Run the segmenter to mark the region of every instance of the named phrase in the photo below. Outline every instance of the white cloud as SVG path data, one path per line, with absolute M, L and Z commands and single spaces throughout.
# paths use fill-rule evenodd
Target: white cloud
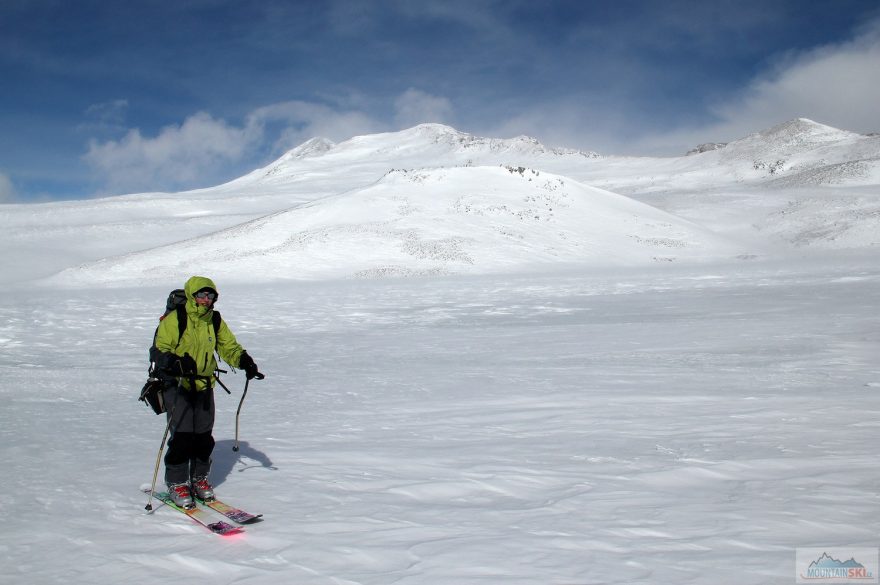
M 515 114 L 498 122 L 486 122 L 473 127 L 461 129 L 478 135 L 501 138 L 511 138 L 522 134 L 536 138 L 546 146 L 570 148 L 606 154 L 625 154 L 633 131 L 644 132 L 642 128 L 628 116 L 628 112 L 612 108 L 598 100 L 592 101 L 583 96 L 561 96 L 538 105 L 519 108 Z
M 144 137 L 138 129 L 131 129 L 122 140 L 99 143 L 93 139 L 84 158 L 101 176 L 109 189 L 119 191 L 168 189 L 183 186 L 188 186 L 225 162 L 239 160 L 248 147 L 261 136 L 260 129 L 254 126 L 234 127 L 205 113 L 198 113 L 186 119 L 182 125 L 167 126 L 154 138 Z
M 114 193 L 176 189 L 210 185 L 233 177 L 228 176 L 229 167 L 240 164 L 266 150 L 265 141 L 274 141 L 269 147 L 270 155 L 277 155 L 315 136 L 322 136 L 335 140 L 346 139 L 356 134 L 376 132 L 383 127 L 365 114 L 357 111 L 338 111 L 325 105 L 296 101 L 289 101 L 262 107 L 250 113 L 241 128 L 202 112 L 192 115 L 180 125 L 171 125 L 164 128 L 154 137 L 145 136 L 137 129 L 130 129 L 122 139 L 102 142 L 92 139 L 84 159 L 97 173 L 106 190 Z
M 734 140 L 794 118 L 803 117 L 825 124 L 857 132 L 880 131 L 880 76 L 877 71 L 880 60 L 880 19 L 865 27 L 859 36 L 846 43 L 825 46 L 806 52 L 786 55 L 770 70 L 756 77 L 740 93 L 712 107 L 716 122 L 704 126 L 645 138 L 639 142 L 642 150 L 677 149 L 690 148 L 701 142 Z
M 338 142 L 354 136 L 390 130 L 392 126 L 364 112 L 363 108 L 340 105 L 334 106 L 302 101 L 288 101 L 263 106 L 249 113 L 240 127 L 202 112 L 192 115 L 181 124 L 165 126 L 156 136 L 144 136 L 139 129 L 129 129 L 122 139 L 105 141 L 91 140 L 83 159 L 93 168 L 106 191 L 114 193 L 161 190 L 173 190 L 211 185 L 234 177 L 228 176 L 229 169 L 267 155 L 277 156 L 313 137 L 324 137 Z M 454 114 L 450 100 L 410 88 L 395 100 L 394 128 L 403 128 L 426 122 L 450 123 Z M 125 102 L 114 102 L 94 107 L 96 115 L 125 109 Z M 269 161 L 260 160 L 255 164 L 263 164 Z
M 396 112 L 395 117 L 395 125 L 399 128 L 405 128 L 428 122 L 441 123 L 451 123 L 453 116 L 453 110 L 452 103 L 446 97 L 434 96 L 414 88 L 410 88 L 397 98 L 394 103 Z
M 343 140 L 359 134 L 366 134 L 382 130 L 385 126 L 359 110 L 338 110 L 326 105 L 300 101 L 289 101 L 269 105 L 257 109 L 248 116 L 248 126 L 263 128 L 271 124 L 278 124 L 282 126 L 272 147 L 272 153 L 279 153 L 293 148 L 313 137 L 322 137 L 337 141 Z
M 762 124 L 794 114 L 816 118 L 830 124 L 853 129 L 869 129 L 880 120 L 878 105 L 880 100 L 880 43 L 877 38 L 873 43 L 854 43 L 846 47 L 820 49 L 797 60 L 778 74 L 752 83 L 740 100 L 720 106 L 718 111 L 722 118 L 731 121 L 742 118 Z
M 0 203 L 6 203 L 15 200 L 17 195 L 16 190 L 11 180 L 7 175 L 0 173 Z
M 211 185 L 234 177 L 227 176 L 230 168 L 264 156 L 277 156 L 313 137 L 324 137 L 338 142 L 359 135 L 389 130 L 390 126 L 365 113 L 362 108 L 340 105 L 334 106 L 302 101 L 286 101 L 261 107 L 249 113 L 240 128 L 203 112 L 192 115 L 181 124 L 166 126 L 154 137 L 143 135 L 139 129 L 129 129 L 122 139 L 105 141 L 91 140 L 84 159 L 94 170 L 106 191 L 114 193 L 177 189 Z M 395 100 L 397 127 L 410 126 L 424 122 L 449 122 L 453 114 L 450 100 L 410 88 Z M 125 107 L 124 101 L 95 107 L 95 114 L 114 112 Z M 260 160 L 255 164 L 263 164 L 269 161 Z

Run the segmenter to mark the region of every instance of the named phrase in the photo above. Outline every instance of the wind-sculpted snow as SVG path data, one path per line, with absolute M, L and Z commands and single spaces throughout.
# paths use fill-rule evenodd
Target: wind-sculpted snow
M 218 278 L 222 315 L 267 376 L 251 383 L 240 418 L 241 451 L 232 452 L 235 412 L 245 380 L 241 373 L 223 376 L 233 395 L 218 391 L 212 478 L 220 497 L 266 517 L 235 539 L 222 539 L 163 506 L 146 516 L 140 487 L 149 484 L 165 423 L 135 398 L 146 376 L 147 349 L 168 291 L 167 283 L 133 289 L 38 289 L 0 295 L 0 423 L 4 432 L 0 456 L 7 465 L 0 502 L 7 515 L 1 541 L 4 583 L 29 585 L 199 583 L 235 585 L 457 585 L 531 585 L 609 583 L 648 585 L 759 585 L 794 582 L 796 547 L 878 546 L 876 438 L 880 413 L 880 315 L 880 274 L 877 263 L 834 260 L 829 261 L 652 265 L 648 268 L 570 271 L 565 274 L 490 275 L 356 281 L 229 284 Z
M 781 173 L 780 177 L 768 184 L 773 187 L 806 187 L 816 185 L 877 185 L 880 181 L 880 158 L 873 159 L 855 160 L 831 164 L 813 163 L 806 163 L 790 168 L 791 173 Z
M 799 247 L 821 244 L 825 248 L 836 248 L 840 249 L 866 247 L 880 249 L 880 200 L 876 197 L 844 191 L 836 192 L 832 191 L 813 196 L 805 196 L 790 202 L 788 206 L 778 211 L 769 221 L 765 229 L 776 234 Z
M 308 203 L 227 229 L 154 249 L 106 259 L 66 270 L 52 280 L 57 283 L 87 285 L 98 282 L 124 285 L 145 283 L 157 278 L 179 281 L 197 265 L 202 272 L 235 281 L 243 274 L 250 280 L 346 278 L 393 274 L 433 274 L 498 272 L 558 264 L 627 265 L 700 260 L 734 256 L 744 249 L 694 224 L 619 195 L 585 186 L 567 178 L 522 167 L 466 167 L 462 168 L 392 171 L 371 187 Z

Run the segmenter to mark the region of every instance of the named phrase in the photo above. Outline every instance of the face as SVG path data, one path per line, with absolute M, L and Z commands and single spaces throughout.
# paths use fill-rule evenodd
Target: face
M 217 296 L 213 293 L 203 291 L 195 294 L 195 301 L 197 305 L 206 307 L 210 307 L 213 303 Z

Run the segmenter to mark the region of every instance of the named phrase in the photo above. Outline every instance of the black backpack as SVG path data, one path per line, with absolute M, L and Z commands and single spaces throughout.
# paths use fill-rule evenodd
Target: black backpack
M 162 391 L 164 387 L 164 382 L 156 370 L 156 366 L 158 350 L 155 346 L 158 329 L 157 325 L 149 352 L 150 364 L 148 381 L 141 390 L 139 400 L 145 402 L 157 415 L 166 412 L 162 397 Z M 184 334 L 188 321 L 185 307 L 187 299 L 185 291 L 181 289 L 174 289 L 169 293 L 166 303 L 166 309 L 160 318 L 161 322 L 172 310 L 176 312 L 178 323 L 178 346 Z M 216 348 L 217 338 L 222 320 L 220 313 L 214 309 L 212 316 L 212 323 L 215 335 L 214 340 Z
M 178 346 L 184 334 L 188 322 L 185 305 L 187 300 L 185 291 L 182 289 L 175 289 L 169 293 L 166 303 L 166 310 L 160 318 L 160 322 L 174 310 L 177 316 L 179 337 L 178 338 Z M 212 317 L 212 323 L 215 335 L 215 348 L 222 319 L 219 311 L 213 310 Z M 150 351 L 151 362 L 155 364 L 154 356 L 156 351 L 155 344 L 158 329 L 157 325 Z

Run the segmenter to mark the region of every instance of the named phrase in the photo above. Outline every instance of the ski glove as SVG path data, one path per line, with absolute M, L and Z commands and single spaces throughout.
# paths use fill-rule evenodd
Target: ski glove
M 243 352 L 240 357 L 239 363 L 239 367 L 245 371 L 247 379 L 250 380 L 256 377 L 258 377 L 259 373 L 257 366 L 251 357 L 246 353 L 248 352 Z
M 169 361 L 169 370 L 173 376 L 192 376 L 197 374 L 197 365 L 194 359 L 188 354 L 183 355 L 185 356 L 173 356 Z

